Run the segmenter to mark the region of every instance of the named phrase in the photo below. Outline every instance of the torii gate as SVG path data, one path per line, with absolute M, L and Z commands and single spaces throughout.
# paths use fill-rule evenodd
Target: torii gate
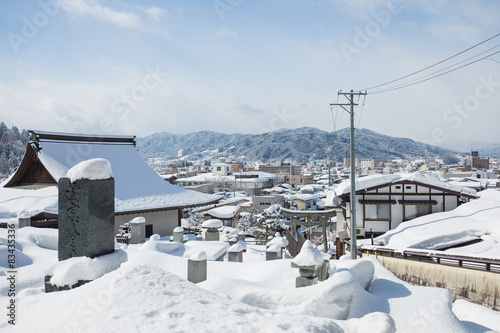
M 292 225 L 293 236 L 296 237 L 297 225 L 302 226 L 307 226 L 318 225 L 322 226 L 323 240 L 324 248 L 324 252 L 327 253 L 328 249 L 326 226 L 332 226 L 334 222 L 329 222 L 330 218 L 336 215 L 336 209 L 315 211 L 309 210 L 292 210 L 281 207 L 281 211 L 285 217 L 291 217 L 293 221 L 289 222 L 285 222 L 286 225 Z M 315 216 L 321 220 L 318 222 L 312 220 Z M 305 221 L 299 221 L 301 217 L 305 218 Z

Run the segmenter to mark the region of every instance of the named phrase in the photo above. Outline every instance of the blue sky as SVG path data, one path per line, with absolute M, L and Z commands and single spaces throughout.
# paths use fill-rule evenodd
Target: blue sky
M 162 131 L 181 133 L 209 130 L 230 133 L 260 133 L 281 128 L 311 126 L 330 131 L 348 126 L 348 115 L 335 109 L 332 116 L 329 104 L 337 102 L 337 91 L 370 87 L 403 76 L 446 58 L 500 32 L 500 1 L 434 1 L 322 0 L 314 1 L 290 0 L 129 1 L 121 0 L 41 0 L 37 1 L 3 1 L 0 5 L 1 62 L 0 91 L 0 118 L 9 126 L 15 125 L 20 128 L 67 132 L 146 135 Z M 376 94 L 370 89 L 363 109 L 357 111 L 355 125 L 388 135 L 406 137 L 443 146 L 455 146 L 460 143 L 500 142 L 496 135 L 500 116 L 500 53 L 488 59 L 436 79 L 403 89 Z M 454 63 L 500 44 L 498 37 L 447 65 Z

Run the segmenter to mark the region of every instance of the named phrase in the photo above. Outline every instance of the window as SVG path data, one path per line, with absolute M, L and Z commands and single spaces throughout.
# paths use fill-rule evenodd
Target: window
M 395 186 L 395 189 L 401 189 L 401 187 L 402 186 L 399 185 Z
M 405 188 L 410 190 L 412 187 L 410 186 L 405 186 L 407 187 Z
M 405 220 L 409 220 L 412 219 L 429 214 L 431 211 L 431 206 L 429 205 L 405 205 Z
M 390 218 L 390 205 L 380 205 L 366 204 L 365 207 L 365 220 L 389 220 Z
M 217 171 L 221 171 L 221 167 L 219 165 L 217 168 Z

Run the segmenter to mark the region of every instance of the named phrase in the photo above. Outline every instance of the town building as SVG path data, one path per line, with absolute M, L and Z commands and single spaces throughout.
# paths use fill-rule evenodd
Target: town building
M 258 213 L 261 213 L 266 209 L 273 205 L 277 204 L 283 206 L 284 206 L 284 199 L 283 195 L 264 195 L 262 196 L 253 196 L 252 199 L 252 205 L 256 210 L 257 208 Z
M 472 168 L 482 169 L 486 169 L 487 171 L 490 167 L 489 165 L 490 163 L 489 158 L 480 158 L 477 150 L 474 150 L 471 152 Z
M 290 175 L 290 173 L 293 175 L 300 175 L 301 173 L 301 166 L 295 166 L 290 163 L 274 162 L 275 163 L 263 164 L 259 165 L 259 171 L 275 174 L 285 174 Z

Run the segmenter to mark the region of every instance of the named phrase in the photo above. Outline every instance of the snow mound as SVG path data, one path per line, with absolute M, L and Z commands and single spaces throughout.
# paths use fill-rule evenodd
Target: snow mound
M 162 241 L 160 236 L 158 234 L 154 234 L 146 242 L 139 247 L 139 250 L 154 251 L 154 252 L 171 253 L 177 250 L 182 246 L 180 243 L 176 242 L 170 242 Z
M 288 240 L 284 238 L 278 233 L 276 233 L 275 237 L 265 245 L 270 246 L 277 245 L 280 247 L 285 247 L 289 244 Z
M 34 227 L 24 227 L 18 231 L 20 238 L 25 238 L 32 243 L 41 248 L 52 250 L 58 250 L 58 229 L 42 229 Z
M 182 227 L 178 227 L 174 228 L 173 232 L 175 233 L 180 232 L 184 232 L 184 228 Z
M 212 278 L 202 282 L 201 286 L 214 292 L 224 294 L 234 300 L 263 309 L 271 310 L 292 316 L 309 315 L 340 320 L 348 320 L 351 313 L 356 313 L 363 304 L 369 304 L 379 302 L 359 284 L 357 280 L 348 269 L 336 273 L 326 280 L 313 286 L 302 288 L 294 288 L 295 278 L 290 279 L 291 285 L 286 286 L 281 283 L 281 289 L 270 287 L 270 281 L 260 279 L 253 282 L 242 279 L 228 278 L 222 278 L 218 279 Z M 285 266 L 290 266 L 289 261 L 276 261 L 273 265 L 278 266 L 283 265 L 283 267 L 275 267 L 276 271 L 283 271 Z M 294 276 L 298 276 L 296 269 Z M 389 323 L 393 319 L 387 319 Z M 273 275 L 267 278 L 272 279 Z M 356 299 L 358 303 L 353 303 Z
M 186 258 L 195 261 L 200 261 L 207 260 L 207 254 L 206 252 L 199 249 L 193 248 L 184 253 L 184 258 Z
M 209 219 L 202 223 L 202 228 L 219 228 L 223 226 L 223 222 L 221 220 L 217 219 Z
M 306 240 L 303 245 L 299 254 L 295 257 L 293 261 L 296 265 L 301 266 L 313 266 L 320 267 L 323 263 L 323 257 L 320 251 L 315 248 L 310 240 Z
M 278 245 L 273 245 L 269 247 L 269 249 L 268 247 L 266 251 L 269 252 L 281 252 L 281 247 Z
M 358 260 L 347 260 L 337 261 L 335 267 L 335 272 L 339 272 L 343 270 L 348 270 L 365 290 L 369 290 L 374 279 L 375 269 L 374 265 L 371 261 L 364 259 L 360 259 Z
M 110 163 L 108 160 L 101 158 L 96 158 L 81 162 L 73 167 L 67 172 L 66 177 L 70 178 L 71 182 L 73 182 L 79 179 L 88 179 L 93 180 L 108 179 L 113 177 Z
M 481 310 L 481 324 L 488 329 L 496 332 L 500 332 L 500 313 L 491 309 L 486 309 L 479 305 L 466 301 L 462 299 L 457 299 L 453 304 L 453 311 L 456 315 L 465 325 L 469 327 L 473 330 L 477 324 L 474 324 L 474 321 L 477 320 L 477 313 Z
M 74 285 L 80 280 L 92 281 L 106 274 L 119 268 L 121 264 L 127 261 L 127 253 L 122 250 L 116 250 L 113 253 L 93 258 L 85 257 L 74 257 L 57 263 L 49 267 L 46 271 L 45 274 L 51 276 L 50 283 L 57 286 Z
M 133 219 L 129 222 L 132 224 L 136 224 L 145 223 L 146 221 L 147 220 L 143 217 L 137 217 Z
M 205 252 L 208 260 L 213 261 L 218 259 L 225 254 L 227 250 L 230 246 L 227 242 L 215 241 L 190 241 L 183 244 L 188 251 L 193 250 L 200 250 Z
M 202 289 L 186 280 L 155 266 L 132 262 L 128 262 L 115 271 L 99 279 L 75 289 L 63 292 L 53 293 L 48 297 L 44 293 L 28 296 L 19 300 L 23 305 L 19 318 L 30 318 L 16 322 L 16 328 L 0 322 L 0 328 L 5 332 L 54 332 L 53 322 L 58 322 L 59 330 L 70 332 L 102 332 L 107 331 L 122 332 L 149 332 L 158 330 L 168 332 L 293 332 L 325 332 L 340 333 L 344 330 L 333 320 L 305 315 L 293 317 L 273 311 L 264 310 L 236 302 L 225 297 Z M 368 323 L 368 319 L 362 322 Z
M 14 255 L 15 257 L 15 267 L 17 268 L 25 266 L 30 265 L 33 263 L 32 259 L 17 249 L 16 248 L 13 254 L 11 250 L 10 252 L 7 245 L 1 245 L 1 241 L 0 244 L 0 267 L 4 268 L 9 269 L 10 265 L 9 264 L 9 255 Z
M 238 242 L 234 244 L 226 251 L 229 252 L 241 252 L 246 249 L 246 245 L 242 244 Z

